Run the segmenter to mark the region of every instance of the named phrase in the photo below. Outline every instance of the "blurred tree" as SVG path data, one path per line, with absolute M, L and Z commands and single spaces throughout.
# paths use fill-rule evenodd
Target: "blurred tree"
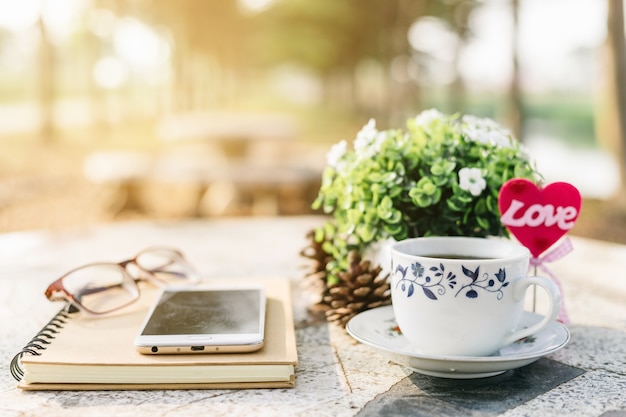
M 523 133 L 522 129 L 524 116 L 523 112 L 522 97 L 520 84 L 519 61 L 519 0 L 512 0 L 511 6 L 513 26 L 512 31 L 513 35 L 512 40 L 512 68 L 511 81 L 509 85 L 508 100 L 509 102 L 507 112 L 507 125 L 516 138 L 523 139 Z
M 465 109 L 465 88 L 462 77 L 460 76 L 459 65 L 460 56 L 469 36 L 471 35 L 471 30 L 469 24 L 469 18 L 477 3 L 473 1 L 462 0 L 453 3 L 453 7 L 448 7 L 447 9 L 443 9 L 444 13 L 444 17 L 451 25 L 458 38 L 454 51 L 453 67 L 454 71 L 454 78 L 450 86 L 449 92 L 450 112 L 453 113 Z
M 427 13 L 428 1 L 404 0 L 399 0 L 393 4 L 389 4 L 383 19 L 381 30 L 384 40 L 381 46 L 383 66 L 390 71 L 396 58 L 409 57 L 414 53 L 408 39 L 408 31 L 418 18 Z M 401 125 L 408 116 L 413 115 L 420 106 L 417 83 L 411 82 L 399 83 L 390 72 L 388 77 L 389 103 L 388 101 L 389 111 L 388 119 L 395 126 Z
M 339 2 L 332 0 L 291 0 L 278 2 L 264 17 L 266 24 L 273 30 L 265 32 L 263 50 L 268 53 L 264 56 L 266 66 L 287 62 L 295 62 L 314 70 L 324 82 L 326 103 L 350 105 L 358 110 L 364 110 L 356 95 L 355 74 L 357 67 L 366 60 L 375 60 L 383 69 L 387 94 L 384 99 L 384 105 L 378 107 L 384 114 L 375 115 L 388 122 L 397 114 L 407 111 L 407 107 L 415 107 L 417 93 L 415 84 L 398 86 L 391 73 L 392 62 L 398 57 L 411 55 L 411 48 L 407 37 L 408 29 L 418 17 L 422 16 L 427 2 L 423 0 L 392 0 L 383 2 L 375 0 L 347 0 Z M 367 108 L 368 113 L 373 109 Z
M 166 26 L 172 34 L 174 46 L 173 67 L 175 75 L 174 92 L 174 107 L 179 110 L 191 109 L 200 104 L 207 104 L 207 98 L 210 97 L 222 104 L 231 97 L 236 96 L 238 89 L 243 90 L 244 74 L 254 66 L 250 44 L 255 28 L 254 19 L 242 13 L 237 1 L 205 0 L 183 0 L 175 2 L 162 0 L 157 0 L 150 2 L 138 1 L 142 17 L 148 17 L 152 24 Z
M 40 115 L 40 133 L 42 141 L 50 143 L 54 140 L 54 116 L 53 112 L 55 96 L 55 83 L 56 63 L 54 57 L 54 48 L 49 38 L 48 31 L 42 17 L 40 16 L 37 23 L 40 39 L 39 46 L 38 67 L 38 87 Z
M 447 102 L 448 108 L 444 110 L 450 113 L 463 112 L 467 112 L 466 104 L 466 88 L 460 72 L 460 58 L 466 44 L 473 34 L 470 24 L 471 15 L 476 9 L 481 7 L 483 3 L 476 0 L 441 0 L 437 2 L 429 2 L 428 5 L 427 13 L 431 15 L 436 16 L 446 22 L 450 27 L 456 36 L 456 42 L 453 47 L 453 59 L 451 64 L 453 72 L 453 77 L 451 82 L 447 89 Z
M 626 209 L 626 42 L 624 32 L 624 13 L 623 0 L 608 0 L 608 11 L 606 53 L 606 72 L 604 93 L 606 102 L 601 117 L 603 126 L 600 136 L 607 137 L 613 149 L 616 153 L 620 168 L 620 174 L 621 186 L 617 197 L 620 204 Z
M 120 12 L 132 13 L 157 25 L 166 26 L 172 35 L 174 47 L 173 67 L 175 76 L 173 89 L 174 107 L 179 110 L 190 109 L 207 104 L 207 97 L 211 97 L 214 105 L 228 105 L 227 99 L 246 93 L 246 80 L 254 80 L 255 71 L 271 68 L 283 64 L 299 65 L 314 73 L 322 81 L 325 104 L 355 111 L 377 119 L 383 124 L 397 125 L 421 108 L 419 85 L 414 74 L 407 76 L 418 52 L 412 49 L 408 37 L 409 28 L 421 17 L 427 15 L 436 16 L 448 22 L 459 39 L 455 46 L 453 68 L 456 75 L 448 88 L 451 111 L 464 111 L 464 85 L 458 73 L 458 60 L 466 39 L 470 36 L 469 17 L 473 9 L 481 5 L 476 0 L 366 0 L 275 0 L 270 8 L 261 12 L 246 12 L 237 1 L 201 0 L 182 0 L 176 3 L 162 0 L 137 0 L 127 3 L 116 0 L 99 0 Z M 382 75 L 368 84 L 356 75 L 365 62 L 375 62 Z
M 448 89 L 449 104 L 452 112 L 464 110 L 465 87 L 458 71 L 458 60 L 467 39 L 471 35 L 469 20 L 471 12 L 482 4 L 474 0 L 392 0 L 384 2 L 373 0 L 349 0 L 338 2 L 331 0 L 321 0 L 314 2 L 306 0 L 281 1 L 269 12 L 264 15 L 267 29 L 260 32 L 266 35 L 261 50 L 270 52 L 264 58 L 267 66 L 286 61 L 295 61 L 312 69 L 324 80 L 326 103 L 346 105 L 395 126 L 421 108 L 419 85 L 416 76 L 408 66 L 417 66 L 419 52 L 412 49 L 408 37 L 409 28 L 423 16 L 434 16 L 445 21 L 456 34 L 458 41 L 454 46 L 452 67 L 454 78 Z M 366 61 L 376 62 L 382 70 L 384 91 L 378 106 L 373 107 L 356 93 L 358 87 L 355 78 L 358 67 Z

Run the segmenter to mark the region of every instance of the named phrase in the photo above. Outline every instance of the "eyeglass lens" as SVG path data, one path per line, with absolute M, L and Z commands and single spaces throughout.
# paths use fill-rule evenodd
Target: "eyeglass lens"
M 173 250 L 156 248 L 143 251 L 134 260 L 125 265 L 104 263 L 89 265 L 72 271 L 63 278 L 63 286 L 85 310 L 97 314 L 103 314 L 126 306 L 139 298 L 139 291 L 136 280 L 145 279 L 161 286 L 180 285 L 198 281 L 198 277 L 193 269 L 180 253 Z
M 63 277 L 63 286 L 76 300 L 82 307 L 91 312 L 98 314 L 109 312 L 125 306 L 136 300 L 139 296 L 139 291 L 133 278 L 121 266 L 113 264 L 94 264 L 76 270 Z
M 166 249 L 152 249 L 141 252 L 136 258 L 135 261 L 137 265 L 142 271 L 135 272 L 131 270 L 131 274 L 137 274 L 140 278 L 143 271 L 151 275 L 147 278 L 156 278 L 160 283 L 168 285 L 178 285 L 197 281 L 197 276 L 195 272 L 181 254 L 175 251 Z

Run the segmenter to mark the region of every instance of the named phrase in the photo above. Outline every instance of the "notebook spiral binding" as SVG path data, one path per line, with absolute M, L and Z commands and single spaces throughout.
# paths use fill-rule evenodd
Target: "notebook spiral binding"
M 12 376 L 18 381 L 22 379 L 24 372 L 19 359 L 26 354 L 37 356 L 41 355 L 43 350 L 47 350 L 47 347 L 65 325 L 67 321 L 76 310 L 74 307 L 68 304 L 61 309 L 22 349 L 21 351 L 14 356 L 10 364 L 10 371 Z

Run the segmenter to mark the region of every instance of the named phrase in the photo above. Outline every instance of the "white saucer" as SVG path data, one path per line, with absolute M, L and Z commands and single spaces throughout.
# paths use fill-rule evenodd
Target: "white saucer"
M 360 342 L 390 353 L 393 361 L 410 368 L 421 374 L 439 377 L 461 379 L 480 378 L 492 376 L 527 365 L 546 355 L 553 353 L 565 346 L 570 338 L 569 330 L 562 324 L 555 322 L 534 335 L 521 340 L 501 349 L 493 355 L 484 357 L 464 356 L 442 356 L 421 354 L 413 351 L 407 339 L 398 331 L 393 311 L 392 306 L 385 306 L 362 312 L 351 319 L 347 324 L 346 329 L 350 335 Z M 543 316 L 533 313 L 525 312 L 523 316 L 521 326 L 526 327 L 540 321 Z

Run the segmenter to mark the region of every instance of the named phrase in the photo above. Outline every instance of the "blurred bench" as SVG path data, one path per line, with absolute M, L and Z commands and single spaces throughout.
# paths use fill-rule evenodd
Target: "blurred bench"
M 146 212 L 145 204 L 141 197 L 141 190 L 145 182 L 151 175 L 153 167 L 153 157 L 146 153 L 135 151 L 97 151 L 87 156 L 83 164 L 83 172 L 86 178 L 95 184 L 108 188 L 112 196 L 108 209 L 112 213 L 117 214 L 124 211 L 131 211 Z
M 288 115 L 277 113 L 215 112 L 198 111 L 192 112 L 175 114 L 164 117 L 157 125 L 156 130 L 157 136 L 163 141 L 169 143 L 201 142 L 208 147 L 212 148 L 230 160 L 243 159 L 250 156 L 251 150 L 255 144 L 265 141 L 275 142 L 290 141 L 297 137 L 297 129 L 294 120 Z
M 130 151 L 101 151 L 89 155 L 84 162 L 84 174 L 91 182 L 112 189 L 113 196 L 109 209 L 115 214 L 130 211 L 154 215 L 164 210 L 169 214 L 193 216 L 259 215 L 287 215 L 309 213 L 311 204 L 317 194 L 322 173 L 312 168 L 283 165 L 255 164 L 238 161 L 228 163 L 199 154 L 169 152 L 159 155 Z
M 313 168 L 284 165 L 254 164 L 240 161 L 221 164 L 208 161 L 204 163 L 199 159 L 166 156 L 159 158 L 155 164 L 152 177 L 156 184 L 193 185 L 197 187 L 195 191 L 194 216 L 251 215 L 288 215 L 309 213 L 311 204 L 317 194 L 322 174 Z

